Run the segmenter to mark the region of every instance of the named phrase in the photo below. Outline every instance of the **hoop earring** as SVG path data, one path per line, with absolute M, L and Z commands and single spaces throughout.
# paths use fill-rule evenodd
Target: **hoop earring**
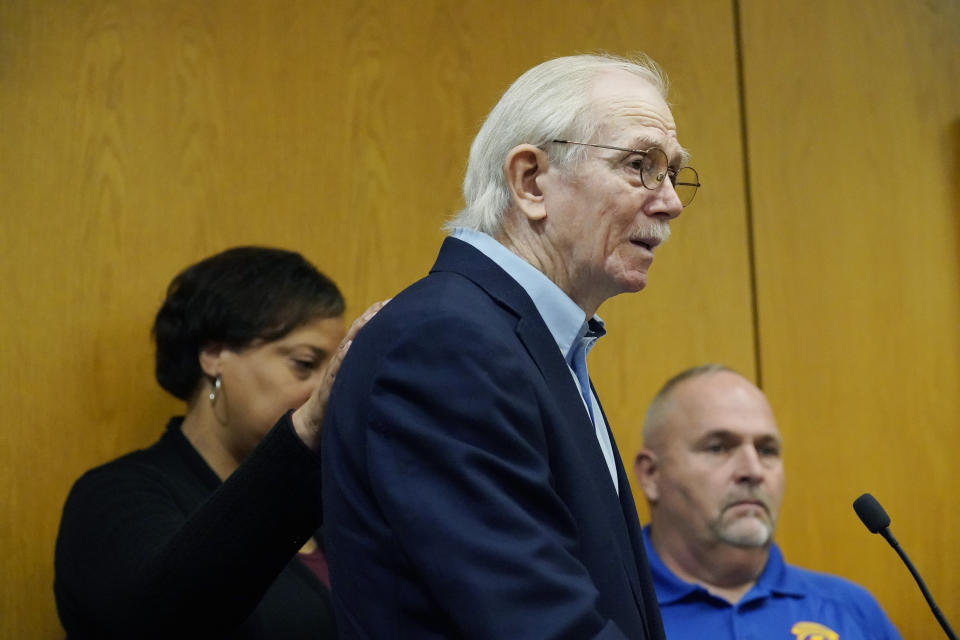
M 208 397 L 211 405 L 214 405 L 219 391 L 222 385 L 221 375 L 217 374 L 214 380 L 213 387 L 210 392 Z

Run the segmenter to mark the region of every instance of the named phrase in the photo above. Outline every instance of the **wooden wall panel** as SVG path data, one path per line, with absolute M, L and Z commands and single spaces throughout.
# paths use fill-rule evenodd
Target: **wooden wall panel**
M 632 473 L 632 459 L 642 445 L 641 431 L 644 413 L 654 394 L 669 377 L 683 369 L 707 362 L 724 362 L 751 378 L 755 376 L 754 334 L 743 180 L 735 42 L 731 5 L 719 2 L 671 5 L 664 52 L 659 45 L 648 50 L 668 70 L 672 82 L 671 99 L 681 142 L 694 153 L 690 164 L 698 170 L 702 186 L 691 206 L 671 225 L 674 232 L 669 242 L 658 250 L 646 290 L 636 295 L 621 295 L 605 303 L 598 312 L 605 320 L 609 333 L 590 355 L 590 371 L 613 429 L 628 472 Z M 634 484 L 634 493 L 643 522 L 648 518 L 643 495 Z M 640 42 L 654 38 L 644 31 Z
M 960 556 L 956 458 L 960 440 L 960 104 L 960 4 L 952 0 L 850 0 L 843 2 L 768 2 L 748 0 L 741 3 L 750 171 L 755 232 L 762 376 L 787 440 L 788 492 L 779 536 L 789 557 L 812 568 L 840 573 L 863 583 L 875 593 L 907 638 L 935 638 L 941 633 L 907 571 L 879 536 L 870 536 L 853 513 L 850 503 L 862 492 L 873 492 L 893 517 L 893 530 L 924 576 L 946 615 L 960 625 Z
M 251 242 L 299 249 L 341 284 L 352 315 L 422 275 L 435 256 L 443 220 L 461 205 L 459 191 L 469 143 L 488 109 L 517 74 L 545 58 L 576 52 L 647 50 L 671 72 L 681 139 L 691 149 L 706 186 L 692 209 L 677 221 L 675 239 L 659 252 L 648 292 L 615 300 L 602 310 L 612 330 L 590 362 L 627 459 L 638 445 L 639 416 L 658 383 L 676 368 L 711 358 L 753 370 L 731 8 L 727 2 L 658 2 L 428 1 L 416 3 L 290 0 L 286 2 L 155 0 L 7 0 L 0 3 L 0 314 L 0 399 L 5 409 L 0 431 L 0 550 L 6 562 L 0 596 L 0 637 L 60 638 L 52 596 L 52 551 L 60 510 L 70 484 L 83 470 L 155 439 L 177 405 L 153 383 L 149 327 L 168 280 L 184 265 L 231 245 Z

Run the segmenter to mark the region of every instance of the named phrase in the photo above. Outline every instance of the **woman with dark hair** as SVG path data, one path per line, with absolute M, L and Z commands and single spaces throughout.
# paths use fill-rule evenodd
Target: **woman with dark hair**
M 317 533 L 321 522 L 320 497 L 319 428 L 332 380 L 354 333 L 379 306 L 370 307 L 344 338 L 344 300 L 334 284 L 297 253 L 275 249 L 242 247 L 227 250 L 188 267 L 173 279 L 155 321 L 156 377 L 162 387 L 187 403 L 185 415 L 171 419 L 159 442 L 87 472 L 76 482 L 66 502 L 56 546 L 54 589 L 60 618 L 70 638 L 200 637 L 261 638 L 335 638 L 324 556 Z

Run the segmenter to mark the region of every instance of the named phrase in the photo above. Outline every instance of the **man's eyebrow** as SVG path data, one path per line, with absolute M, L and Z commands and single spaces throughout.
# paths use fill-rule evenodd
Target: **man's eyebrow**
M 626 146 L 632 149 L 639 150 L 646 150 L 652 147 L 660 148 L 660 143 L 652 138 L 643 136 L 632 139 L 630 144 Z
M 740 439 L 740 437 L 732 431 L 727 429 L 718 428 L 716 429 L 712 429 L 702 434 L 697 438 L 697 442 L 704 442 L 709 440 L 718 438 L 726 440 L 735 439 Z
M 668 153 L 668 161 L 671 166 L 684 167 L 689 163 L 691 155 L 687 149 L 680 147 L 678 151 L 674 153 Z M 645 151 L 652 147 L 660 149 L 667 153 L 660 142 L 648 137 L 640 137 L 635 139 L 629 148 L 641 151 Z
M 716 428 L 703 433 L 696 441 L 701 442 L 717 438 L 728 440 L 748 440 L 754 442 L 763 442 L 767 443 L 772 442 L 782 444 L 782 437 L 773 433 L 764 433 L 752 436 L 734 431 L 730 429 L 720 428 Z

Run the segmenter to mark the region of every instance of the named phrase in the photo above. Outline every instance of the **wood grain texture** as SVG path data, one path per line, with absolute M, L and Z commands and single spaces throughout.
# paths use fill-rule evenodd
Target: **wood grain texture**
M 0 430 L 0 550 L 7 561 L 0 596 L 0 637 L 62 638 L 51 593 L 53 544 L 63 500 L 73 481 L 86 469 L 154 440 L 179 406 L 153 382 L 149 328 L 168 281 L 182 266 L 236 244 L 277 245 L 301 251 L 342 286 L 352 318 L 374 300 L 388 297 L 426 272 L 442 239 L 441 223 L 461 206 L 460 187 L 470 141 L 489 109 L 517 74 L 546 58 L 583 51 L 648 52 L 669 71 L 682 142 L 690 149 L 705 184 L 693 207 L 676 222 L 674 239 L 659 252 L 647 292 L 610 301 L 601 311 L 612 331 L 591 357 L 591 369 L 628 464 L 639 443 L 640 416 L 658 384 L 676 369 L 706 360 L 723 360 L 751 374 L 754 362 L 731 10 L 729 3 L 680 0 L 665 11 L 662 3 L 605 1 L 354 2 L 186 0 L 7 0 L 0 4 L 0 272 L 0 396 L 6 415 Z
M 745 80 L 755 224 L 761 356 L 765 384 L 787 441 L 788 490 L 779 535 L 788 557 L 808 567 L 848 575 L 873 591 L 907 638 L 934 638 L 941 633 L 907 571 L 880 537 L 871 537 L 854 515 L 850 503 L 863 492 L 872 492 L 893 516 L 893 531 L 914 560 L 948 618 L 960 621 L 960 550 L 955 453 L 960 441 L 960 245 L 960 83 L 960 5 L 952 1 L 749 2 L 743 2 Z

